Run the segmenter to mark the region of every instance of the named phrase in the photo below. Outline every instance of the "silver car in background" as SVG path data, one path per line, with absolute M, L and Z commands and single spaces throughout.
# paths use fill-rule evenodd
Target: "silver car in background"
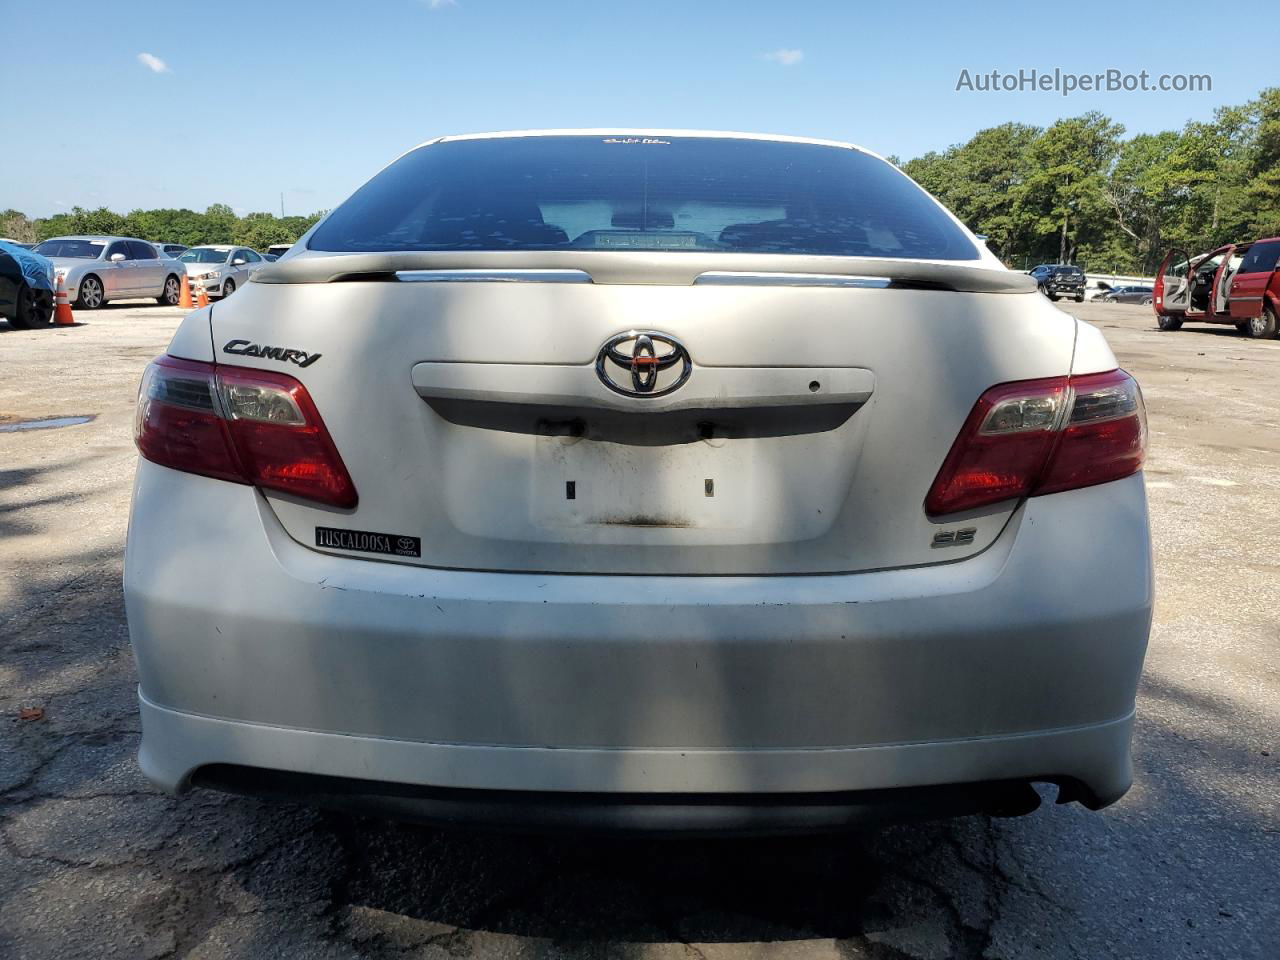
M 178 259 L 183 263 L 192 284 L 203 284 L 206 294 L 212 297 L 229 297 L 239 287 L 248 282 L 251 273 L 267 264 L 260 254 L 246 247 L 231 245 L 205 245 L 188 248 Z
M 694 831 L 824 829 L 886 816 L 1034 809 L 1039 781 L 1093 810 L 1118 800 L 1131 785 L 1130 736 L 1152 609 L 1152 562 L 1142 467 L 1147 429 L 1141 394 L 1097 329 L 1058 310 L 892 164 L 849 144 L 738 134 L 661 131 L 566 131 L 443 138 L 410 151 L 373 178 L 228 303 L 190 313 L 142 379 L 135 427 L 140 452 L 125 561 L 124 596 L 140 682 L 142 770 L 170 792 L 201 786 L 299 797 L 433 819 Z
M 180 296 L 180 269 L 173 259 L 162 255 L 148 242 L 128 237 L 79 235 L 51 238 L 38 244 L 33 251 L 53 260 L 56 276 L 62 279 L 69 299 L 76 308 L 94 310 L 113 300 L 144 298 L 153 298 L 162 305 L 176 306 Z

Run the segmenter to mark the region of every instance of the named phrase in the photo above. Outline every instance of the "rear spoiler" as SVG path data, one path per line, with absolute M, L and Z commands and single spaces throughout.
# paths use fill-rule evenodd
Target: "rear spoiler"
M 537 251 L 407 251 L 372 253 L 302 253 L 267 266 L 251 274 L 252 282 L 274 284 L 328 283 L 350 281 L 399 281 L 401 273 L 418 275 L 412 279 L 428 279 L 424 274 L 437 273 L 438 279 L 511 280 L 554 279 L 550 274 L 579 276 L 581 281 L 602 284 L 692 285 L 698 283 L 766 285 L 868 286 L 992 293 L 1031 293 L 1037 289 L 1036 281 L 1027 275 L 995 267 L 958 262 L 876 258 L 738 253 L 707 253 L 576 250 Z

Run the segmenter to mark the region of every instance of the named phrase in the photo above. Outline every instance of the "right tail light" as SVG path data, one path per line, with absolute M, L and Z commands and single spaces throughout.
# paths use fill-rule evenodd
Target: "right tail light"
M 1146 441 L 1146 417 L 1140 389 L 1129 373 L 1119 369 L 1104 373 L 1006 383 L 988 389 L 976 402 L 936 477 L 924 504 L 927 513 L 935 517 L 1014 498 L 1047 494 L 1094 485 L 1130 476 L 1142 468 Z

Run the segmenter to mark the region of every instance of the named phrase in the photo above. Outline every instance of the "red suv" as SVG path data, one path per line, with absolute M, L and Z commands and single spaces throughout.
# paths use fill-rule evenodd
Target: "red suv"
M 1230 244 L 1193 258 L 1178 250 L 1171 251 L 1162 262 L 1154 287 L 1154 307 L 1160 330 L 1178 330 L 1185 321 L 1232 324 L 1241 332 L 1259 339 L 1274 339 L 1280 329 L 1280 272 L 1276 269 L 1280 256 L 1280 236 L 1239 244 Z

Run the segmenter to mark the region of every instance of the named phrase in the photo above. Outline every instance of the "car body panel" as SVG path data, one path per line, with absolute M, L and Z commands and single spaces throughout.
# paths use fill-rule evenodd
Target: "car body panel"
M 1280 302 L 1280 238 L 1269 238 L 1256 241 L 1242 250 L 1243 260 L 1230 282 L 1229 305 L 1229 315 L 1234 320 L 1244 320 L 1256 317 L 1262 312 L 1264 304 Z
M 262 368 L 261 358 L 225 349 L 234 342 L 258 343 L 269 324 L 271 343 L 321 357 L 305 367 L 266 363 L 301 379 L 315 399 L 360 493 L 360 505 L 341 517 L 318 505 L 271 495 L 271 506 L 298 541 L 314 546 L 317 525 L 421 537 L 423 556 L 395 561 L 460 568 L 615 573 L 815 573 L 945 562 L 990 545 L 1017 505 L 1009 501 L 941 521 L 930 520 L 919 507 L 962 421 L 981 392 L 994 383 L 1053 375 L 1069 368 L 1077 323 L 1035 295 L 994 296 L 918 290 L 520 283 L 342 283 L 318 285 L 252 284 L 212 317 L 218 363 Z M 662 411 L 680 399 L 616 398 L 594 373 L 601 344 L 620 331 L 657 328 L 685 344 L 693 360 L 690 393 L 705 379 L 735 375 L 741 385 L 724 407 L 665 416 L 666 445 L 636 445 L 611 409 L 621 404 L 624 416 Z M 421 363 L 467 372 L 477 394 L 461 399 L 412 381 Z M 535 406 L 502 391 L 521 376 L 538 373 L 563 383 L 567 395 Z M 796 405 L 774 429 L 756 423 L 776 405 L 766 367 L 787 370 Z M 830 395 L 832 368 L 868 371 L 875 389 L 865 402 Z M 976 529 L 971 544 L 934 549 L 935 534 L 958 525 Z M 375 421 L 412 438 L 390 452 Z M 554 435 L 557 423 L 583 423 L 580 435 Z M 711 424 L 718 436 L 697 439 L 698 424 Z

